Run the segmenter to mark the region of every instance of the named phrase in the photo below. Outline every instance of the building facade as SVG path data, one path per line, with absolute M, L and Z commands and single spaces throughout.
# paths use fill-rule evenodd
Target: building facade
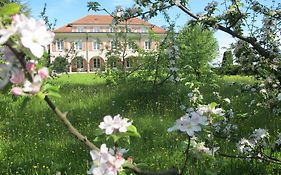
M 55 35 L 55 39 L 50 48 L 51 56 L 51 63 L 59 56 L 67 58 L 69 65 L 69 72 L 92 72 L 105 70 L 108 65 L 109 61 L 111 66 L 116 68 L 118 64 L 122 64 L 126 68 L 131 67 L 131 58 L 137 57 L 138 53 L 135 48 L 141 48 L 144 50 L 154 50 L 159 42 L 151 40 L 150 33 L 152 33 L 160 38 L 164 38 L 166 31 L 162 28 L 151 24 L 139 18 L 134 18 L 115 24 L 112 16 L 108 15 L 88 15 L 64 26 L 54 30 Z M 114 53 L 114 60 L 109 60 L 115 48 L 119 53 Z

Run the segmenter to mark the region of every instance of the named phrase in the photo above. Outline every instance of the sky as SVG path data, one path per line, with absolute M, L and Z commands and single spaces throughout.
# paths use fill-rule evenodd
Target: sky
M 31 9 L 31 15 L 35 18 L 39 18 L 40 12 L 42 12 L 45 3 L 47 3 L 47 9 L 46 13 L 49 17 L 50 21 L 52 22 L 57 18 L 56 28 L 63 26 L 87 15 L 92 14 L 105 14 L 105 12 L 94 12 L 92 11 L 88 12 L 87 5 L 88 0 L 23 0 Z M 222 54 L 229 45 L 231 43 L 235 41 L 231 36 L 223 32 L 219 31 L 214 34 L 218 41 L 220 49 L 220 54 L 214 62 L 220 62 L 222 58 Z M 116 6 L 120 5 L 123 7 L 129 7 L 133 5 L 134 0 L 92 0 L 101 3 L 101 7 L 106 9 L 110 12 L 114 11 Z M 176 20 L 176 25 L 178 30 L 186 24 L 186 22 L 190 19 L 188 15 L 184 14 L 178 7 L 172 7 L 168 12 L 172 19 Z M 212 0 L 190 0 L 188 8 L 192 11 L 196 13 L 202 12 L 207 3 Z M 159 15 L 149 20 L 150 24 L 151 23 L 158 26 L 168 26 L 164 19 L 163 15 Z M 180 16 L 177 18 L 178 14 Z

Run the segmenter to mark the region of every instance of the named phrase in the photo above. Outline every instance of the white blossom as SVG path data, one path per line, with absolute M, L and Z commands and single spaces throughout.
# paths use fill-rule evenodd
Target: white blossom
M 113 118 L 109 115 L 105 116 L 103 120 L 104 121 L 100 123 L 99 128 L 100 128 L 105 131 L 105 134 L 109 135 L 115 132 L 127 132 L 127 128 L 131 125 L 132 125 L 132 122 L 128 122 L 128 119 L 126 118 L 122 118 L 119 114 L 113 117 L 115 118 Z
M 36 21 L 36 20 L 32 18 L 28 19 L 25 15 L 21 14 L 22 15 L 17 15 L 13 16 L 13 18 L 12 25 L 8 27 L 10 28 L 4 29 L 0 29 L 0 44 L 2 44 L 6 42 L 12 35 L 19 35 L 21 43 L 24 47 L 29 48 L 32 54 L 40 59 L 43 55 L 44 49 L 45 46 L 50 45 L 54 38 L 54 33 L 49 31 L 47 31 L 47 29 L 43 20 Z
M 276 145 L 281 146 L 281 133 L 279 133 L 277 137 L 277 140 L 275 142 Z
M 118 171 L 119 171 L 122 169 L 122 165 L 125 163 L 125 159 L 119 154 L 117 155 L 111 154 L 105 144 L 102 144 L 99 151 L 97 150 L 92 150 L 90 153 L 91 156 L 93 161 L 93 164 L 91 168 L 88 172 L 88 174 L 97 175 L 117 175 Z
M 254 130 L 252 135 L 251 135 L 255 141 L 258 141 L 264 138 L 269 136 L 269 132 L 268 134 L 267 130 L 259 128 L 260 129 L 256 129 Z
M 199 125 L 206 125 L 207 123 L 207 118 L 203 116 L 199 115 L 199 113 L 193 112 L 189 113 L 191 114 L 188 113 L 181 117 L 182 118 L 177 119 L 174 126 L 170 128 L 168 128 L 168 132 L 170 132 L 178 130 L 182 132 L 186 132 L 189 136 L 193 136 L 195 132 L 201 131 L 201 126 Z
M 280 92 L 277 96 L 278 101 L 281 101 L 281 94 Z
M 242 153 L 248 153 L 252 151 L 254 149 L 255 145 L 250 141 L 247 139 L 243 138 L 238 142 L 237 146 L 238 150 Z

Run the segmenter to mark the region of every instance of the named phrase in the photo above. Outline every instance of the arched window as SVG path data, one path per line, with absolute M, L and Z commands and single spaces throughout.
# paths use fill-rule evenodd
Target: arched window
M 93 67 L 96 68 L 100 68 L 101 64 L 100 62 L 100 58 L 94 58 L 93 61 Z

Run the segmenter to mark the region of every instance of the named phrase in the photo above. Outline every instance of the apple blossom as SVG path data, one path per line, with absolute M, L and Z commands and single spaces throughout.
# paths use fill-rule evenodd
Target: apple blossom
M 276 139 L 275 143 L 277 146 L 281 146 L 281 133 L 279 133 L 277 137 L 277 141 Z
M 47 67 L 44 67 L 38 70 L 38 75 L 43 79 L 45 79 L 49 77 L 49 71 Z
M 248 153 L 252 151 L 254 149 L 255 145 L 256 144 L 253 144 L 250 140 L 243 138 L 238 142 L 237 146 L 238 150 L 242 153 Z
M 30 72 L 30 73 L 35 71 L 36 66 L 36 62 L 33 60 L 31 60 L 27 62 L 26 67 L 27 71 Z
M 0 40 L 0 44 L 4 44 L 13 34 L 14 36 L 15 31 L 11 28 L 12 29 L 0 29 L 0 37 L 1 35 Z
M 168 127 L 168 132 L 171 132 L 176 130 L 180 130 L 182 132 L 186 132 L 189 136 L 193 136 L 195 132 L 200 131 L 201 131 L 201 126 L 200 128 L 199 123 L 192 121 L 192 119 L 187 115 L 185 115 L 179 119 L 177 119 L 175 125 L 173 127 L 169 128 Z
M 108 115 L 103 118 L 103 122 L 100 123 L 99 128 L 100 128 L 104 130 L 105 130 L 105 134 L 109 135 L 113 133 L 114 129 L 113 123 L 114 124 L 112 117 L 109 115 Z
M 34 78 L 32 84 L 30 81 L 26 80 L 23 85 L 23 91 L 27 93 L 35 94 L 40 91 L 41 85 L 41 79 L 39 75 L 36 75 Z
M 19 69 L 14 69 L 12 73 L 12 75 L 10 79 L 10 81 L 14 84 L 20 84 L 24 82 L 25 80 L 25 76 L 23 71 Z
M 196 123 L 203 125 L 207 125 L 207 117 L 203 116 L 202 117 L 199 113 L 195 112 L 191 112 L 190 114 L 191 116 L 191 120 Z
M 24 25 L 20 31 L 21 35 L 21 41 L 23 45 L 24 46 L 30 49 L 31 53 L 35 56 L 39 58 L 41 58 L 43 55 L 44 50 L 43 46 L 47 46 L 47 45 L 51 44 L 52 41 L 54 37 L 54 35 L 52 32 L 48 31 L 47 30 L 44 22 L 40 20 L 38 21 L 34 21 L 36 20 L 32 18 L 27 21 L 26 20 L 26 25 Z
M 32 18 L 28 19 L 25 15 L 21 14 L 22 15 L 14 15 L 12 19 L 13 19 L 12 24 L 8 29 L 0 29 L 0 44 L 2 44 L 6 42 L 12 35 L 19 35 L 21 43 L 24 47 L 29 48 L 32 54 L 40 59 L 43 55 L 44 51 L 44 46 L 50 45 L 54 38 L 54 33 L 49 31 L 48 32 L 44 22 L 44 21 L 41 20 L 37 21 L 36 20 Z
M 100 123 L 99 128 L 102 128 L 100 129 L 105 130 L 105 134 L 109 135 L 115 132 L 127 132 L 127 128 L 132 124 L 132 122 L 128 122 L 128 119 L 126 118 L 122 118 L 119 114 L 113 117 L 115 118 L 113 118 L 109 115 L 105 116 L 103 120 L 104 121 Z
M 19 87 L 14 87 L 11 89 L 11 93 L 16 96 L 19 96 L 23 94 L 23 89 Z
M 280 92 L 277 96 L 278 101 L 281 101 L 281 94 Z
M 269 136 L 269 133 L 264 129 L 258 128 L 260 129 L 255 129 L 252 135 L 251 135 L 255 141 L 258 141 L 264 138 Z
M 111 154 L 105 144 L 102 144 L 99 151 L 97 150 L 93 150 L 90 152 L 93 162 L 93 164 L 91 168 L 88 172 L 88 174 L 97 175 L 117 175 L 118 171 L 122 170 L 122 166 L 125 162 L 125 159 L 119 154 L 117 155 Z

